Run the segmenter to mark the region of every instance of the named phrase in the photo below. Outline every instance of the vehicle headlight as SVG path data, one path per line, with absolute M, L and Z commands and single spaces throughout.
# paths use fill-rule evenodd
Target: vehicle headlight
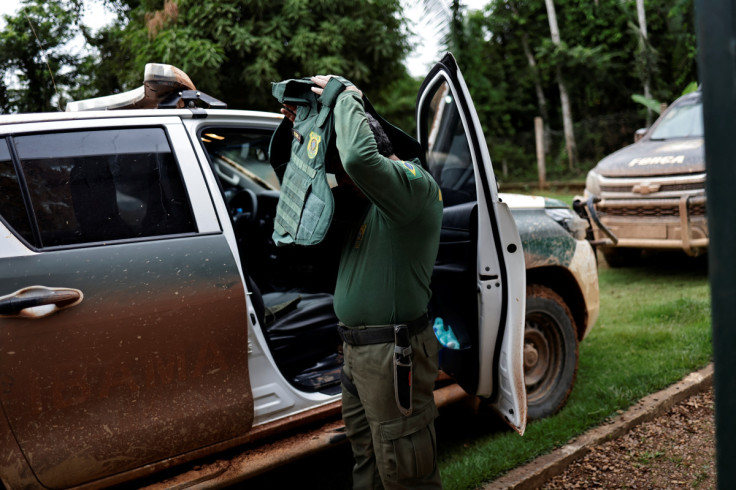
M 590 170 L 587 175 L 585 187 L 585 197 L 587 198 L 591 196 L 591 195 L 600 197 L 601 193 L 600 182 L 600 177 L 594 170 Z
M 567 231 L 574 238 L 578 240 L 583 240 L 586 236 L 586 230 L 588 226 L 587 222 L 578 216 L 569 208 L 551 208 L 545 209 L 545 213 Z

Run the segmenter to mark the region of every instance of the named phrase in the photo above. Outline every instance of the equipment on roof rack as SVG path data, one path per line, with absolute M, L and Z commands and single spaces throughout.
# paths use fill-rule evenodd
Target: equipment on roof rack
M 145 65 L 143 86 L 122 93 L 67 103 L 66 112 L 72 112 L 96 110 L 141 109 L 164 108 L 193 108 L 197 107 L 212 108 L 226 108 L 227 104 L 206 94 L 197 91 L 191 80 L 185 72 L 171 65 L 154 63 L 149 63 Z
M 227 104 L 207 94 L 194 90 L 186 90 L 172 94 L 158 104 L 158 108 L 180 108 L 182 107 L 191 108 L 203 106 L 206 108 L 223 109 L 227 108 Z

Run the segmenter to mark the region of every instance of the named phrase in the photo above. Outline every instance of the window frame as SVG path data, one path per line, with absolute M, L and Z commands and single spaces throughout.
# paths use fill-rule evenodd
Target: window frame
M 12 135 L 0 135 L 0 140 L 6 144 L 12 166 L 15 172 L 29 225 L 35 244 L 29 243 L 27 239 L 18 232 L 4 216 L 0 213 L 0 220 L 11 233 L 26 246 L 34 250 L 38 250 L 37 244 L 41 244 L 40 233 L 30 197 L 27 187 L 27 183 L 25 179 L 25 175 L 22 171 Z
M 427 143 L 425 148 L 427 167 L 442 191 L 445 207 L 460 205 L 478 201 L 479 188 L 477 184 L 479 171 L 475 163 L 469 130 L 463 118 L 463 108 L 459 104 L 459 99 L 450 80 L 444 79 L 432 86 L 423 97 L 427 100 L 426 109 L 422 111 L 417 121 L 420 137 L 425 138 Z M 443 175 L 446 170 L 460 170 L 464 176 L 469 174 L 459 188 L 454 187 L 461 180 L 457 178 L 448 185 L 447 178 Z M 463 158 L 454 151 L 456 141 L 461 141 L 468 154 Z M 445 156 L 439 167 L 435 165 L 434 153 Z M 451 107 L 440 106 L 449 96 Z M 439 150 L 436 146 L 438 136 L 443 146 Z M 439 125 L 435 125 L 433 120 L 441 113 L 439 120 Z M 451 164 L 453 159 L 461 163 L 453 168 Z M 449 110 L 450 119 L 446 120 L 444 112 Z M 462 130 L 462 134 L 456 133 L 458 128 Z M 439 101 L 436 108 L 432 102 Z M 434 145 L 429 148 L 430 139 Z M 449 126 L 445 124 L 445 120 L 449 122 Z M 446 145 L 448 151 L 443 151 Z

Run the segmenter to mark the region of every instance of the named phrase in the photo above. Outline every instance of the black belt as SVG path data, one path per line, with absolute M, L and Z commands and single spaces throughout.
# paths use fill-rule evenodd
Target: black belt
M 338 332 L 342 340 L 347 343 L 354 346 L 387 343 L 393 343 L 395 339 L 394 325 L 372 326 L 368 326 L 364 328 L 355 327 L 351 328 L 343 325 L 338 325 Z M 428 315 L 425 313 L 420 317 L 410 322 L 403 323 L 409 328 L 410 337 L 416 335 L 422 332 L 429 324 Z

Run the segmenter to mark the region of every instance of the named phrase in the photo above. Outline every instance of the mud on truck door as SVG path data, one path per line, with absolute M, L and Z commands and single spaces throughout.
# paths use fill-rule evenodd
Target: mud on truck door
M 253 404 L 248 372 L 247 311 L 245 293 L 236 262 L 220 228 L 194 153 L 178 118 L 167 119 L 152 127 L 150 120 L 132 118 L 107 122 L 69 122 L 63 131 L 44 123 L 6 128 L 15 135 L 0 136 L 0 172 L 3 197 L 0 201 L 0 327 L 2 338 L 0 401 L 18 448 L 0 447 L 6 466 L 14 456 L 13 467 L 28 467 L 44 488 L 64 488 L 102 479 L 229 439 L 249 431 L 253 421 Z
M 486 142 L 465 82 L 451 54 L 447 54 L 428 74 L 419 92 L 417 108 L 418 136 L 426 155 L 426 162 L 442 191 L 444 206 L 443 225 L 439 253 L 432 280 L 433 295 L 432 313 L 453 329 L 460 343 L 460 350 L 442 349 L 439 368 L 455 378 L 466 392 L 486 398 L 496 411 L 520 434 L 525 430 L 527 407 L 522 365 L 525 300 L 525 266 L 521 242 L 515 223 L 507 206 L 499 201 L 496 182 Z

